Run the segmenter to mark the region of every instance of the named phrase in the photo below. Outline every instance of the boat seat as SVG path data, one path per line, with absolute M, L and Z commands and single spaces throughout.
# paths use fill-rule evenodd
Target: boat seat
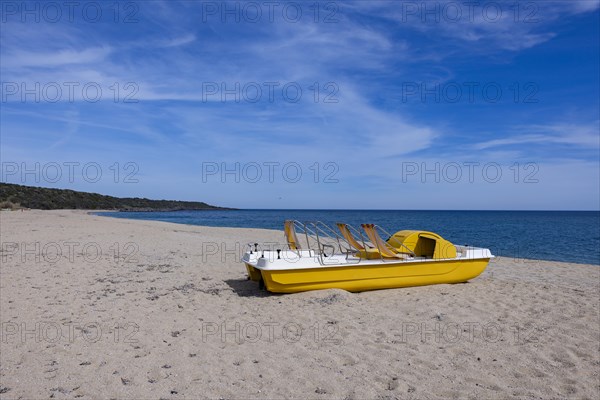
M 300 250 L 301 248 L 300 244 L 297 237 L 293 220 L 286 220 L 284 223 L 284 231 L 286 239 L 288 245 L 291 250 Z
M 364 245 L 359 243 L 354 237 L 351 232 L 348 225 L 344 223 L 336 223 L 336 225 L 340 231 L 345 240 L 354 248 L 359 251 L 365 249 Z
M 374 224 L 361 224 L 362 227 L 370 241 L 378 247 L 373 250 L 377 250 L 380 255 L 385 258 L 407 259 L 410 257 L 407 253 L 400 251 L 389 244 L 382 239 L 377 232 Z
M 352 234 L 350 230 L 348 225 L 344 223 L 336 223 L 337 226 L 345 240 L 355 249 L 355 255 L 360 258 L 367 259 L 393 258 L 407 259 L 409 257 L 405 254 L 400 253 L 396 254 L 388 253 L 381 251 L 377 248 L 368 246 L 364 242 L 364 240 L 362 245 Z

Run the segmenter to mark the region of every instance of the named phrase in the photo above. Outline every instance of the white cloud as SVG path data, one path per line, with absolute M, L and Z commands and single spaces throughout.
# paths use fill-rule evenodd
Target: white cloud
M 452 0 L 431 0 L 429 1 L 395 3 L 387 1 L 361 1 L 344 4 L 350 9 L 361 14 L 377 18 L 385 18 L 396 22 L 399 29 L 406 28 L 439 36 L 463 40 L 470 51 L 488 53 L 493 50 L 519 51 L 530 48 L 554 38 L 557 34 L 548 28 L 556 20 L 578 14 L 592 12 L 600 7 L 599 0 L 547 1 L 514 2 L 510 1 L 488 2 L 459 2 Z M 455 42 L 448 45 L 456 46 L 461 44 Z
M 577 13 L 591 12 L 596 10 L 596 9 L 600 8 L 600 0 L 572 0 L 574 1 L 566 2 L 569 6 L 573 7 L 574 12 Z
M 167 47 L 176 47 L 188 44 L 193 42 L 196 40 L 196 36 L 192 34 L 189 34 L 182 36 L 171 39 L 161 43 L 162 46 Z
M 2 63 L 2 68 L 10 68 L 43 67 L 41 68 L 61 67 L 76 64 L 94 64 L 104 62 L 111 52 L 111 48 L 107 46 L 103 47 L 95 47 L 78 50 L 69 48 L 51 52 L 29 51 L 20 51 L 8 52 L 2 56 L 4 59 Z
M 585 148 L 600 148 L 600 121 L 596 121 L 586 125 L 568 124 L 564 123 L 551 125 L 535 125 L 525 126 L 517 128 L 520 133 L 519 135 L 478 143 L 472 146 L 475 149 L 480 150 L 504 146 L 536 143 L 543 144 L 560 144 L 578 146 Z
M 455 77 L 451 63 L 440 63 L 449 52 L 471 57 L 486 51 L 497 54 L 497 50 L 520 51 L 554 38 L 551 23 L 558 18 L 597 10 L 598 2 L 572 2 L 568 5 L 539 3 L 543 21 L 536 24 L 517 24 L 507 16 L 494 24 L 477 17 L 473 22 L 452 24 L 403 23 L 395 2 L 361 2 L 339 4 L 342 11 L 347 9 L 361 15 L 341 15 L 337 24 L 226 24 L 211 26 L 201 23 L 193 3 L 153 2 L 141 11 L 143 28 L 122 38 L 102 29 L 85 31 L 76 26 L 39 27 L 35 30 L 2 29 L 2 80 L 25 82 L 99 82 L 105 89 L 115 83 L 136 82 L 140 103 L 119 108 L 109 101 L 88 105 L 78 95 L 75 104 L 50 105 L 71 107 L 78 112 L 46 110 L 37 114 L 20 104 L 9 105 L 28 112 L 20 116 L 3 106 L 3 131 L 9 126 L 29 137 L 47 139 L 42 146 L 31 140 L 32 153 L 43 154 L 52 145 L 53 154 L 89 154 L 92 160 L 98 154 L 129 154 L 141 162 L 151 179 L 164 179 L 149 190 L 164 190 L 163 184 L 181 187 L 180 180 L 196 182 L 190 168 L 203 160 L 226 161 L 304 161 L 304 169 L 313 162 L 337 161 L 351 195 L 341 203 L 339 197 L 331 194 L 335 207 L 416 208 L 440 207 L 440 198 L 448 198 L 447 208 L 503 208 L 500 198 L 517 197 L 514 207 L 557 208 L 551 194 L 557 189 L 553 179 L 582 194 L 591 191 L 571 181 L 581 168 L 597 168 L 597 163 L 567 161 L 544 167 L 544 175 L 568 167 L 568 173 L 545 177 L 545 203 L 534 198 L 542 186 L 488 185 L 435 185 L 424 188 L 398 184 L 398 160 L 442 162 L 453 156 L 467 161 L 473 156 L 504 162 L 522 157 L 524 153 L 508 146 L 525 143 L 531 146 L 546 143 L 598 149 L 598 124 L 532 124 L 511 129 L 505 138 L 495 131 L 492 140 L 465 146 L 442 145 L 434 147 L 436 140 L 444 141 L 445 132 L 435 125 L 443 123 L 436 114 L 417 122 L 410 118 L 390 86 L 409 75 L 410 65 L 418 64 L 424 76 L 440 75 L 439 82 Z M 202 83 L 213 82 L 229 85 L 271 81 L 300 83 L 304 91 L 301 102 L 291 104 L 279 98 L 274 102 L 235 103 L 231 95 L 224 104 L 218 96 L 202 97 Z M 287 207 L 323 206 L 320 196 L 328 195 L 312 186 L 305 191 L 270 185 L 268 195 L 279 196 L 279 189 L 298 196 Z M 248 206 L 230 201 L 240 197 L 238 185 L 232 189 L 218 188 L 203 200 L 235 206 Z M 405 29 L 423 32 L 443 43 L 441 48 L 420 42 L 422 49 L 410 42 Z M 323 103 L 323 84 L 332 81 L 339 86 L 338 103 Z M 350 189 L 380 181 L 380 195 L 371 197 Z M 413 158 L 415 152 L 436 150 L 437 159 Z M 308 86 L 319 82 L 322 98 L 316 103 Z M 256 204 L 275 204 L 259 192 L 253 198 Z M 3 154 L 18 154 L 13 143 L 3 143 Z M 164 167 L 165 158 L 180 168 Z M 18 130 L 19 119 L 29 127 Z M 586 171 L 586 177 L 595 177 L 598 173 Z M 169 181 L 167 170 L 178 178 Z M 385 19 L 383 26 L 371 21 Z M 182 16 L 179 6 L 186 7 Z

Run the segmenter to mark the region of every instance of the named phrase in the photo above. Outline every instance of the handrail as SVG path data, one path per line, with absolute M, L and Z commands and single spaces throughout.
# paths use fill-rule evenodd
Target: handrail
M 327 237 L 331 240 L 335 240 L 338 244 L 338 248 L 342 251 L 342 249 L 340 241 L 340 235 L 338 235 L 336 231 L 326 224 L 321 221 L 316 221 L 311 223 L 315 226 L 316 232 L 320 231 L 321 232 Z
M 375 246 L 369 246 L 365 240 L 364 235 L 360 231 L 349 224 L 343 223 L 336 223 L 341 232 L 344 239 L 350 246 L 350 251 L 353 248 L 358 251 L 363 250 L 374 247 Z M 362 243 L 362 249 L 351 242 L 351 240 L 355 242 L 360 246 L 360 243 L 356 241 L 356 237 L 355 239 L 353 235 L 357 235 Z M 347 233 L 351 236 L 347 238 L 342 231 L 342 226 L 347 229 Z
M 310 243 L 309 237 L 313 236 L 314 237 L 318 236 L 317 235 L 313 230 L 308 227 L 306 223 L 297 222 L 302 225 L 302 229 L 303 228 L 307 243 L 307 248 L 310 250 L 312 250 Z M 317 239 L 316 238 L 318 244 L 318 237 Z M 314 238 L 312 239 L 315 240 Z M 310 232 L 310 236 L 309 234 Z
M 394 236 L 392 235 L 384 229 L 378 225 L 375 224 L 373 225 L 376 231 L 378 229 L 380 230 L 388 236 L 388 240 Z M 409 248 L 401 242 L 394 238 L 395 242 L 396 241 L 403 247 L 414 257 L 416 257 L 416 253 L 415 253 Z M 396 248 L 392 246 L 386 241 L 383 241 L 393 249 L 397 249 Z
M 372 227 L 372 233 L 367 234 L 367 239 L 364 234 L 353 226 L 348 224 L 343 224 L 347 230 L 338 232 L 324 222 L 318 220 L 303 222 L 296 220 L 286 220 L 286 233 L 290 232 L 294 234 L 296 240 L 294 242 L 296 248 L 292 248 L 286 235 L 287 248 L 299 257 L 316 257 L 322 265 L 326 264 L 326 258 L 336 254 L 336 246 L 339 250 L 341 255 L 345 254 L 347 258 L 363 251 L 369 254 L 376 249 L 379 256 L 384 262 L 385 256 L 389 258 L 393 255 L 408 254 L 413 257 L 417 257 L 414 252 L 379 225 L 371 224 L 365 224 Z M 248 243 L 250 252 L 265 252 L 264 246 L 257 243 Z M 306 242 L 306 250 L 301 246 L 297 235 L 304 235 Z M 384 241 L 378 231 L 388 235 L 388 240 Z M 332 248 L 332 253 L 328 254 L 325 248 Z M 363 250 L 355 247 L 362 243 Z M 358 256 L 359 263 L 362 258 L 370 258 Z M 351 238 L 355 245 L 350 242 Z M 374 234 L 372 239 L 370 234 Z
M 297 220 L 286 220 L 291 222 L 293 228 L 296 233 L 297 234 L 304 235 L 306 240 L 307 250 L 312 250 L 310 243 L 309 236 L 309 232 L 312 237 L 316 233 L 306 226 L 306 224 L 301 222 Z M 301 246 L 300 248 L 300 243 L 298 243 L 298 249 L 298 254 L 300 254 Z M 295 229 L 299 227 L 298 231 Z M 290 249 L 293 250 L 295 249 Z
M 324 237 L 330 237 L 323 229 L 319 227 L 318 223 L 319 224 L 326 225 L 319 221 L 310 221 L 305 223 L 306 226 L 311 225 L 314 227 L 314 231 L 310 230 L 314 233 L 317 243 L 317 255 L 322 266 L 325 262 L 324 257 L 328 257 L 325 252 L 325 247 L 332 247 L 333 251 L 332 256 L 335 251 L 335 247 L 329 244 L 321 243 L 321 239 L 319 235 L 320 230 Z
M 318 257 L 321 264 L 325 264 L 325 258 L 335 254 L 337 246 L 338 250 L 348 257 L 352 247 L 345 238 L 341 236 L 330 226 L 321 221 L 312 221 L 302 222 L 295 220 L 287 220 L 286 223 L 291 223 L 294 232 L 300 235 L 304 234 L 306 242 L 306 247 L 310 254 L 311 250 Z M 301 256 L 301 252 L 299 246 L 295 253 Z M 327 255 L 326 248 L 331 248 L 331 254 Z M 346 244 L 341 244 L 343 240 Z M 316 249 L 312 244 L 316 244 Z M 364 240 L 361 234 L 361 240 Z
M 289 220 L 293 223 L 294 229 L 299 228 L 297 232 L 298 234 L 306 236 L 305 237 L 307 248 L 308 249 L 312 249 L 311 244 L 311 237 L 314 241 L 315 240 L 316 232 L 308 226 L 308 223 L 306 223 L 296 220 Z

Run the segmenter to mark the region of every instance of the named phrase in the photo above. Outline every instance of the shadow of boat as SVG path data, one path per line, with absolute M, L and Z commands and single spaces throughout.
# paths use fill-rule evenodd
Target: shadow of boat
M 235 293 L 240 297 L 268 297 L 273 295 L 265 290 L 259 288 L 259 286 L 256 282 L 246 279 L 229 279 L 224 281 L 232 290 Z

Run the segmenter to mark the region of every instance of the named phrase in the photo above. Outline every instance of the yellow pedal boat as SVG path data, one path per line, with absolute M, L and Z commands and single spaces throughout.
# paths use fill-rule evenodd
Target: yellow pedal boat
M 460 283 L 475 278 L 483 272 L 493 256 L 489 249 L 455 245 L 435 233 L 424 231 L 403 230 L 391 235 L 381 228 L 372 224 L 362 224 L 364 234 L 348 224 L 337 223 L 338 232 L 321 222 L 303 223 L 285 220 L 284 229 L 286 241 L 283 245 L 268 245 L 250 244 L 242 259 L 246 266 L 249 278 L 274 293 L 292 293 L 313 290 L 336 288 L 354 292 L 447 283 Z M 378 232 L 386 233 L 389 237 L 385 242 Z M 300 242 L 299 235 L 304 236 L 305 241 Z

